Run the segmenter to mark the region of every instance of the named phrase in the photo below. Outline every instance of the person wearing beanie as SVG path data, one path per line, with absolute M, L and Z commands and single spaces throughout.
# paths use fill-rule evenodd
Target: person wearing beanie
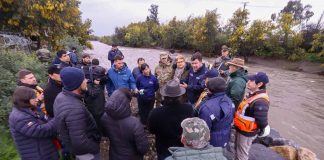
M 210 145 L 209 146 L 210 135 L 210 131 L 205 121 L 196 117 L 192 118 L 190 118 L 184 119 L 181 123 L 182 131 L 181 142 L 183 143 L 184 147 L 170 147 L 169 149 L 172 155 L 166 158 L 165 160 L 184 159 L 191 159 L 208 160 L 213 159 L 222 160 L 226 160 L 226 159 L 223 154 L 223 149 L 220 147 L 214 147 Z
M 54 117 L 53 108 L 53 106 L 55 99 L 60 92 L 61 92 L 63 87 L 60 76 L 60 70 L 57 65 L 53 65 L 48 68 L 48 76 L 49 76 L 47 85 L 45 89 L 44 90 L 44 100 L 45 106 L 48 116 L 53 117 Z
M 77 159 L 99 159 L 99 149 L 100 135 L 95 121 L 87 109 L 84 103 L 84 98 L 83 94 L 87 91 L 87 81 L 84 74 L 82 70 L 77 68 L 71 67 L 66 67 L 61 70 L 60 75 L 63 85 L 64 86 L 62 92 L 58 94 L 55 100 L 54 105 L 54 116 L 56 120 L 57 125 L 61 140 L 65 147 L 70 153 L 75 155 Z
M 251 147 L 253 141 L 257 136 L 262 137 L 268 136 L 270 132 L 270 127 L 268 124 L 269 99 L 269 97 L 266 91 L 266 85 L 269 81 L 267 74 L 263 72 L 258 72 L 255 74 L 248 76 L 247 88 L 249 91 L 249 93 L 239 105 L 234 118 L 234 126 L 236 131 L 235 134 L 235 149 L 234 151 L 235 159 L 242 160 L 248 160 L 249 156 L 248 154 Z
M 215 69 L 210 69 L 212 70 L 209 70 L 205 73 L 204 77 L 205 81 L 204 86 L 206 87 L 207 83 L 210 78 L 218 77 L 218 75 L 219 75 L 217 70 Z M 195 111 L 199 110 L 199 105 L 203 102 L 204 102 L 206 98 L 208 93 L 208 89 L 206 88 L 205 88 L 203 92 L 200 95 L 197 101 L 194 106 Z
M 233 120 L 234 110 L 234 105 L 232 101 L 225 93 L 226 85 L 226 81 L 220 77 L 215 77 L 217 78 L 212 78 L 208 80 L 207 84 L 207 88 L 209 92 L 205 102 L 202 103 L 199 109 L 198 113 L 198 117 L 204 120 L 207 124 L 210 131 L 211 139 L 210 144 L 216 147 L 226 147 L 230 139 L 231 128 L 231 124 Z

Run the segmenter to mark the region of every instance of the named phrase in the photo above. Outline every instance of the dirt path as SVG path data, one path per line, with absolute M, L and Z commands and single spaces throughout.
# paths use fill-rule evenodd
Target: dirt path
M 249 69 L 249 73 L 254 73 L 258 71 L 264 71 L 270 76 L 270 84 L 267 86 L 270 97 L 271 105 L 269 116 L 271 126 L 280 132 L 283 137 L 290 139 L 303 146 L 309 148 L 317 154 L 320 159 L 324 157 L 324 101 L 324 77 L 318 75 L 292 71 L 284 70 L 277 67 L 267 67 L 257 64 L 248 64 Z M 152 49 L 143 49 L 135 48 L 119 47 L 125 56 L 125 61 L 131 70 L 136 66 L 137 58 L 141 57 L 145 58 L 147 63 L 153 68 L 158 64 L 159 54 L 162 50 Z M 85 52 L 92 54 L 94 57 L 99 58 L 101 65 L 107 68 L 110 64 L 107 59 L 107 54 L 111 47 L 99 42 L 92 42 L 94 49 Z M 207 61 L 211 61 L 213 59 L 207 59 Z

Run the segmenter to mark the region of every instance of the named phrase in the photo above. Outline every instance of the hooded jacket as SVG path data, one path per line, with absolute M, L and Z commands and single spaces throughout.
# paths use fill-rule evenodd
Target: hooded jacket
M 48 83 L 44 91 L 44 100 L 45 106 L 47 113 L 50 117 L 54 117 L 53 108 L 54 103 L 55 99 L 57 96 L 62 90 L 63 85 L 50 78 L 49 77 Z
M 115 68 L 115 65 L 114 65 L 109 69 L 107 74 L 108 80 L 108 82 L 106 86 L 107 88 L 108 94 L 109 96 L 116 90 L 120 88 L 125 88 L 132 89 L 132 90 L 136 89 L 136 82 L 131 72 L 128 68 L 126 64 L 126 62 L 123 67 L 120 71 Z
M 144 127 L 137 118 L 131 115 L 130 102 L 130 98 L 125 95 L 121 90 L 116 90 L 111 96 L 108 101 L 105 107 L 105 113 L 101 119 L 102 124 L 104 129 L 104 134 L 109 138 L 110 142 L 109 159 L 116 160 L 126 160 L 124 159 L 132 160 L 143 159 L 143 155 L 148 151 L 149 147 L 148 143 L 147 136 L 144 131 Z
M 159 61 L 159 65 L 157 67 L 156 65 L 155 71 L 155 75 L 157 78 L 159 82 L 160 86 L 161 87 L 167 83 L 167 82 L 173 78 L 172 75 L 172 64 L 168 63 L 169 64 L 164 64 L 160 62 Z

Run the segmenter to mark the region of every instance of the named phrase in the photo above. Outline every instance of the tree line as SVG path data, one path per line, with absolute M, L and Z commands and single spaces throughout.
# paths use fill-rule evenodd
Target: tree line
M 108 44 L 114 43 L 120 45 L 134 47 L 161 47 L 171 49 L 196 50 L 200 51 L 206 56 L 215 56 L 219 51 L 222 45 L 226 44 L 231 47 L 232 54 L 237 55 L 244 56 L 246 60 L 250 56 L 274 57 L 288 59 L 294 61 L 307 59 L 313 61 L 317 61 L 324 62 L 324 33 L 322 20 L 324 12 L 316 24 L 307 22 L 315 14 L 311 11 L 312 5 L 304 5 L 300 1 L 289 1 L 285 7 L 280 12 L 269 15 L 269 20 L 249 20 L 250 10 L 239 8 L 235 11 L 232 16 L 225 25 L 220 25 L 220 14 L 217 13 L 217 9 L 213 10 L 207 10 L 203 16 L 194 17 L 190 16 L 185 20 L 179 20 L 175 17 L 166 24 L 160 24 L 158 17 L 158 5 L 152 4 L 149 9 L 149 15 L 144 22 L 131 23 L 130 25 L 115 28 L 115 32 L 112 36 L 96 37 L 91 37 Z

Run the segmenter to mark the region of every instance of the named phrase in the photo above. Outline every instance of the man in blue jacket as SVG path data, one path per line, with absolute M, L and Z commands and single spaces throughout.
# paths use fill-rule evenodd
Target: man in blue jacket
M 209 92 L 206 101 L 202 102 L 198 114 L 199 118 L 203 119 L 206 122 L 211 133 L 211 139 L 210 144 L 216 147 L 225 147 L 230 139 L 231 125 L 233 120 L 234 110 L 234 105 L 230 98 L 225 94 L 226 82 L 223 78 L 219 77 L 215 77 L 208 80 L 207 84 L 207 88 Z
M 130 70 L 127 66 L 123 61 L 123 57 L 119 55 L 118 54 L 115 58 L 114 63 L 110 69 L 109 69 L 107 74 L 108 80 L 108 82 L 106 86 L 107 90 L 109 96 L 116 90 L 120 88 L 128 88 L 132 90 L 136 93 L 138 92 L 138 91 L 136 87 L 136 82 Z
M 204 76 L 207 71 L 207 67 L 206 69 L 205 64 L 202 63 L 202 56 L 200 53 L 196 53 L 192 55 L 191 60 L 191 64 L 192 68 L 190 70 L 189 75 L 186 80 L 186 81 L 179 85 L 182 87 L 186 89 L 188 98 L 190 103 L 193 104 L 197 101 L 201 93 L 203 92 L 204 88 Z
M 124 56 L 120 50 L 118 49 L 116 44 L 113 44 L 111 49 L 108 54 L 108 60 L 112 61 L 111 62 L 111 67 L 114 63 L 114 58 L 118 55 L 124 58 Z

